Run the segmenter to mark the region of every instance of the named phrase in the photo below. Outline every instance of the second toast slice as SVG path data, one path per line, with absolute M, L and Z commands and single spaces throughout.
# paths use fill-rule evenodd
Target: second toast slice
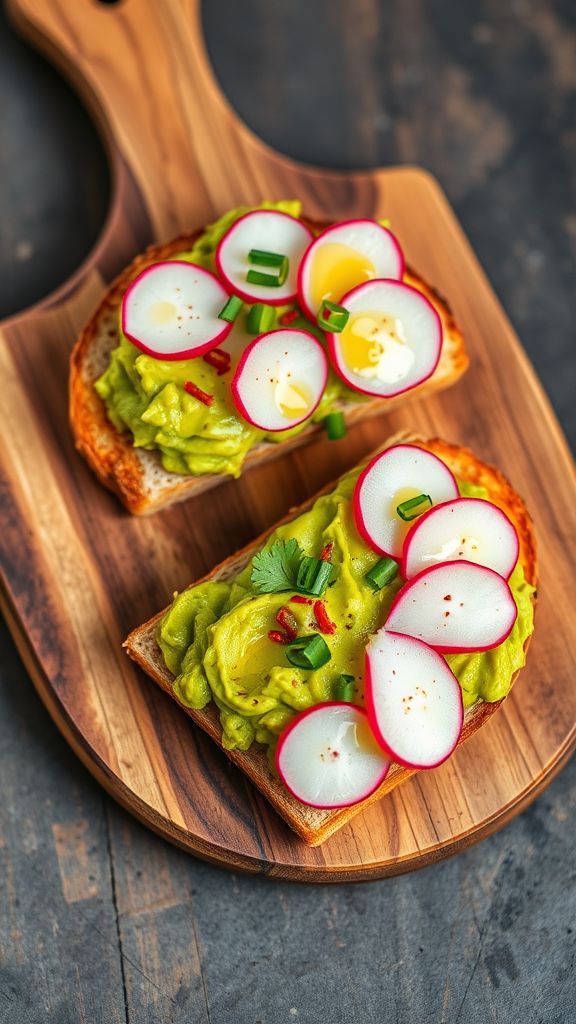
M 335 810 L 322 810 L 302 804 L 287 791 L 271 767 L 264 749 L 256 743 L 248 751 L 226 749 L 226 754 L 251 780 L 298 835 L 309 845 L 318 845 L 365 807 L 382 797 L 413 774 L 412 770 L 394 764 L 381 787 L 366 800 L 353 806 Z M 384 447 L 399 443 L 412 443 L 430 451 L 442 459 L 459 480 L 484 488 L 488 493 L 490 501 L 504 510 L 516 528 L 520 543 L 520 559 L 525 579 L 530 588 L 536 588 L 537 566 L 535 538 L 530 518 L 522 500 L 499 471 L 481 461 L 468 449 L 436 439 L 427 440 L 408 434 L 402 434 L 390 439 Z M 166 609 L 132 632 L 125 643 L 128 654 L 143 668 L 162 689 L 175 699 L 174 677 L 167 667 L 157 641 L 159 624 L 166 613 Z M 243 570 L 270 535 L 270 531 L 224 562 L 200 582 L 232 580 Z M 476 700 L 467 710 L 460 744 L 476 732 L 496 711 L 501 701 Z M 181 705 L 186 713 L 222 748 L 222 731 L 217 707 L 210 702 L 204 709 L 197 710 Z M 283 522 L 288 522 L 312 507 L 320 494 L 289 514 Z M 331 491 L 329 486 L 321 494 Z

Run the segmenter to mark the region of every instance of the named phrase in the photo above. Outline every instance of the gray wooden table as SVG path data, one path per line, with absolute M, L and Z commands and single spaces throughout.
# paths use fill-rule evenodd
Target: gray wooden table
M 576 762 L 572 762 L 544 795 L 504 831 L 454 859 L 413 875 L 372 884 L 311 888 L 228 874 L 194 860 L 144 830 L 105 796 L 70 752 L 43 709 L 3 627 L 0 684 L 0 1023 L 125 1024 L 325 1024 L 425 1024 L 570 1024 L 576 1020 L 575 942 L 576 936 Z M 574 357 L 576 213 L 576 6 L 569 0 L 514 0 L 506 5 L 487 0 L 316 0 L 243 0 L 210 0 L 204 12 L 209 48 L 224 89 L 249 124 L 279 149 L 303 160 L 339 167 L 405 162 L 422 163 L 439 177 L 521 336 L 572 442 L 576 439 L 576 361 Z M 50 69 L 16 39 L 0 19 L 0 312 L 5 315 L 33 301 L 66 277 L 94 241 L 106 209 L 109 182 L 101 146 L 78 102 Z

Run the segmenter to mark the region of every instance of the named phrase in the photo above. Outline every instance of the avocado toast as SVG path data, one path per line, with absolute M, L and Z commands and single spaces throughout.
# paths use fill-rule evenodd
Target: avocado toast
M 237 315 L 231 335 L 219 346 L 194 358 L 158 357 L 141 342 L 141 350 L 127 336 L 123 306 L 128 293 L 150 268 L 191 263 L 214 275 L 218 249 L 224 235 L 247 215 L 238 209 L 211 225 L 162 245 L 153 246 L 132 262 L 111 286 L 71 352 L 70 417 L 77 447 L 103 484 L 115 492 L 131 513 L 147 514 L 215 486 L 229 474 L 236 476 L 245 468 L 273 458 L 306 442 L 327 427 L 330 417 L 339 421 L 338 428 L 392 409 L 404 401 L 426 395 L 454 383 L 469 365 L 462 335 L 445 300 L 414 271 L 403 266 L 398 271 L 406 292 L 420 297 L 436 318 L 443 334 L 437 361 L 399 392 L 375 397 L 379 388 L 364 381 L 371 367 L 364 365 L 360 376 L 346 378 L 345 361 L 338 352 L 338 334 L 318 325 L 309 306 L 303 314 L 304 297 L 278 306 L 275 295 L 268 304 L 245 305 L 239 314 L 222 312 L 223 317 Z M 244 405 L 232 402 L 231 379 L 239 356 L 259 330 L 277 331 L 282 326 L 294 338 L 312 331 L 330 353 L 329 374 L 318 406 L 311 406 L 302 420 L 293 419 L 293 429 L 253 423 Z M 268 204 L 267 212 L 288 211 L 316 242 L 333 229 L 300 216 L 298 203 Z M 398 356 L 406 356 L 409 350 L 391 335 L 387 335 L 392 374 L 410 373 L 410 366 L 397 368 Z M 171 304 L 162 302 L 154 306 L 158 332 L 163 330 L 162 317 Z M 353 356 L 369 363 L 374 353 L 370 347 L 365 354 L 356 343 Z M 388 231 L 374 221 L 358 222 L 381 232 Z M 236 290 L 230 298 L 238 299 L 238 285 L 225 285 Z M 263 309 L 274 317 L 254 316 Z
M 411 775 L 414 769 L 392 762 L 382 784 L 367 797 L 348 806 L 333 808 L 310 806 L 290 793 L 272 765 L 265 743 L 273 753 L 274 739 L 263 726 L 258 738 L 246 734 L 245 717 L 237 713 L 230 723 L 221 712 L 226 703 L 218 691 L 219 707 L 212 699 L 203 704 L 194 688 L 204 682 L 196 666 L 206 652 L 190 652 L 187 675 L 182 676 L 181 663 L 189 647 L 190 634 L 178 641 L 183 645 L 179 653 L 173 650 L 172 673 L 158 644 L 159 629 L 164 622 L 163 652 L 171 645 L 169 608 L 133 632 L 126 641 L 127 653 L 149 673 L 226 752 L 232 761 L 242 769 L 301 838 L 312 846 L 322 842 L 365 806 L 384 795 Z M 519 543 L 519 562 L 509 581 L 519 612 L 512 632 L 503 643 L 484 653 L 450 654 L 446 659 L 459 681 L 466 706 L 459 744 L 475 732 L 494 712 L 510 688 L 522 664 L 531 632 L 537 575 L 535 540 L 531 522 L 522 500 L 499 472 L 480 461 L 469 450 L 438 440 L 427 441 L 406 435 L 389 440 L 385 450 L 394 446 L 413 445 L 436 455 L 457 478 L 461 493 L 479 497 L 502 509 L 515 529 Z M 269 532 L 215 569 L 211 574 L 180 596 L 184 605 L 203 584 L 220 584 L 228 591 L 239 575 L 246 581 L 253 558 L 272 537 Z M 395 583 L 389 598 L 382 591 L 380 613 L 364 622 L 358 637 L 353 627 L 334 655 L 332 666 L 335 673 L 341 673 L 343 652 L 350 653 L 351 661 L 364 650 L 366 634 L 382 625 L 399 584 Z M 272 530 L 274 537 L 290 535 L 290 523 L 301 524 L 322 496 L 318 495 L 290 514 L 283 522 L 281 535 Z M 345 607 L 337 605 L 343 584 L 336 583 L 325 602 L 331 620 L 339 620 Z M 322 667 L 314 673 L 321 701 L 330 700 L 328 675 Z M 275 731 L 282 731 L 296 711 L 280 702 L 279 709 L 272 701 L 272 712 L 282 712 Z M 358 480 L 358 471 L 343 478 L 340 505 L 350 506 L 350 485 Z M 241 609 L 249 601 L 264 605 L 265 601 L 255 593 L 240 596 L 237 607 Z M 209 615 L 209 628 L 227 619 L 216 612 Z M 366 590 L 361 604 L 368 606 L 375 596 Z M 362 704 L 365 696 L 361 686 L 352 700 Z M 278 647 L 278 661 L 284 663 L 287 647 Z M 368 558 L 371 550 L 358 548 L 359 557 Z M 337 494 L 332 488 L 326 488 L 321 495 Z M 299 605 L 290 605 L 299 616 Z M 362 572 L 370 562 L 362 562 Z M 270 714 L 269 703 L 263 710 Z

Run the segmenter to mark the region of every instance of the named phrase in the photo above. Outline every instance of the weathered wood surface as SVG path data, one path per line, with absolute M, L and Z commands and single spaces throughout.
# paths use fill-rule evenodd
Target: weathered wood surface
M 501 834 L 451 862 L 417 875 L 359 888 L 313 891 L 279 883 L 269 888 L 247 878 L 227 876 L 187 858 L 148 834 L 103 798 L 58 737 L 16 663 L 7 655 L 0 732 L 4 793 L 1 830 L 6 910 L 0 917 L 3 974 L 0 1019 L 12 1022 L 101 1020 L 249 1022 L 382 1020 L 551 1022 L 568 1022 L 574 1003 L 574 764 L 536 804 Z M 542 369 L 549 372 L 553 398 L 567 409 L 570 395 L 566 366 L 571 311 L 567 286 L 571 240 L 564 219 L 572 162 L 563 127 L 573 86 L 548 68 L 545 46 L 559 57 L 571 43 L 561 11 L 530 3 L 488 20 L 484 7 L 467 13 L 453 3 L 435 21 L 412 17 L 395 55 L 426 76 L 442 58 L 463 66 L 475 53 L 490 54 L 472 71 L 474 91 L 506 120 L 510 110 L 532 118 L 534 56 L 540 61 L 538 116 L 513 172 L 495 162 L 467 189 L 468 159 L 478 128 L 459 123 L 459 167 L 447 168 L 441 128 L 450 118 L 440 105 L 435 139 L 429 122 L 420 118 L 416 157 L 443 175 L 476 244 L 485 239 L 484 260 L 516 320 Z M 289 50 L 290 29 L 306 14 L 282 8 L 275 31 L 277 74 L 294 72 L 280 56 Z M 416 120 L 422 97 L 407 78 L 397 83 L 393 115 Z M 370 116 L 387 114 L 387 68 L 383 61 L 372 82 L 378 98 Z M 227 72 L 236 67 L 239 96 L 243 81 L 242 23 L 238 20 Z M 93 863 L 99 867 L 98 893 L 83 890 L 87 856 L 83 830 Z M 287 148 L 296 119 L 309 115 L 304 96 L 286 114 Z M 536 145 L 547 138 L 547 189 L 537 189 L 540 160 Z M 364 95 L 364 70 L 351 60 L 344 80 Z M 225 47 L 223 4 L 211 2 L 221 33 L 213 45 Z M 245 20 L 257 39 L 264 37 L 256 4 Z M 342 148 L 325 138 L 325 160 L 339 161 Z M 394 140 L 378 154 L 381 162 L 403 154 Z M 309 10 L 305 38 L 312 44 L 317 13 Z M 383 34 L 371 52 L 382 53 L 391 41 Z M 372 153 L 358 144 L 358 160 L 373 161 Z M 107 807 L 109 840 L 101 820 L 102 807 Z M 68 837 L 72 854 L 59 866 Z M 306 133 L 312 160 L 317 139 Z M 338 33 L 326 14 L 339 56 Z M 307 67 L 300 42 L 298 67 Z M 533 25 L 549 25 L 543 39 Z M 397 19 L 405 5 L 391 5 Z M 109 879 L 113 871 L 117 911 Z

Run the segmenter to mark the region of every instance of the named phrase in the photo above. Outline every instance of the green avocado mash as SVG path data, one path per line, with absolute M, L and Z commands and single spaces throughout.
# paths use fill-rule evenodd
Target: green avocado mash
M 277 628 L 275 617 L 281 607 L 288 605 L 290 593 L 259 594 L 251 582 L 251 563 L 231 582 L 206 582 L 178 594 L 159 626 L 158 640 L 168 669 L 175 675 L 174 693 L 183 704 L 201 710 L 212 698 L 219 708 L 225 747 L 246 750 L 255 740 L 273 749 L 278 736 L 295 713 L 314 704 L 334 698 L 334 690 L 340 673 L 355 676 L 355 702 L 363 703 L 364 646 L 369 636 L 383 624 L 392 600 L 402 583 L 398 578 L 382 590 L 374 593 L 362 578 L 378 558 L 356 532 L 350 500 L 359 472 L 358 468 L 342 478 L 334 491 L 319 498 L 311 509 L 275 531 L 264 546 L 269 549 L 277 540 L 297 539 L 303 551 L 317 556 L 327 543 L 334 543 L 331 559 L 338 569 L 335 580 L 322 598 L 330 619 L 338 625 L 335 634 L 324 637 L 333 655 L 326 665 L 312 672 L 293 668 L 286 659 L 286 648 L 269 640 L 267 631 Z M 524 664 L 524 642 L 533 630 L 532 588 L 525 579 L 522 565 L 518 563 L 509 582 L 518 608 L 518 618 L 508 639 L 490 652 L 450 655 L 446 659 L 461 683 L 466 707 L 479 698 L 493 702 L 508 693 L 514 672 Z M 302 634 L 318 631 L 311 606 L 304 604 L 289 604 Z M 485 489 L 460 481 L 460 493 L 466 496 L 489 497 Z
M 94 385 L 105 404 L 109 418 L 119 432 L 130 430 L 135 446 L 159 450 L 165 470 L 190 475 L 214 473 L 239 477 L 243 462 L 250 448 L 264 439 L 278 442 L 304 429 L 306 422 L 291 430 L 267 434 L 248 423 L 236 411 L 230 392 L 230 373 L 221 376 L 200 357 L 183 360 L 159 360 L 143 353 L 124 336 L 119 325 L 119 343 L 111 353 L 109 366 Z M 214 271 L 214 253 L 218 243 L 231 224 L 247 211 L 247 207 L 240 207 L 229 212 L 207 228 L 191 250 L 174 256 Z M 312 418 L 316 422 L 325 417 L 340 397 L 345 394 L 348 400 L 363 400 L 363 396 L 349 389 L 331 372 L 323 397 Z M 242 348 L 251 339 L 245 330 L 249 307 L 245 308 L 223 346 L 231 351 L 233 367 Z M 280 210 L 298 217 L 302 207 L 296 200 L 274 203 L 263 202 L 259 208 Z M 215 398 L 209 407 L 184 390 L 183 385 L 188 380 Z M 302 315 L 289 324 L 312 331 L 323 341 L 323 336 Z M 281 315 L 293 306 L 283 306 L 276 309 L 276 326 Z

